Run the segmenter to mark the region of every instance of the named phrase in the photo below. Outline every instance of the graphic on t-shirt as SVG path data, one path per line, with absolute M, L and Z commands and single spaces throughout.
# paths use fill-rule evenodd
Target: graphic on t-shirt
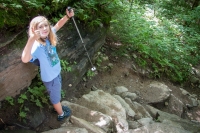
M 47 42 L 45 47 L 46 49 L 46 54 L 49 62 L 52 67 L 56 65 L 59 61 L 59 59 L 56 51 L 56 47 L 54 46 L 52 46 L 48 43 Z

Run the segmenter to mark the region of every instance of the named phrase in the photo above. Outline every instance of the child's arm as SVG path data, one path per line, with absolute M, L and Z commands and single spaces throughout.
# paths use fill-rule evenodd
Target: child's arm
M 26 44 L 26 46 L 25 46 L 23 51 L 22 54 L 21 58 L 22 62 L 26 63 L 30 61 L 32 59 L 31 50 L 33 45 L 35 41 L 36 40 L 40 37 L 39 30 L 36 30 L 32 29 L 32 33 L 29 38 Z
M 69 19 L 73 16 L 74 16 L 74 13 L 72 9 L 70 12 L 66 9 L 66 14 L 68 15 L 66 15 L 58 21 L 54 27 L 56 29 L 56 33 Z

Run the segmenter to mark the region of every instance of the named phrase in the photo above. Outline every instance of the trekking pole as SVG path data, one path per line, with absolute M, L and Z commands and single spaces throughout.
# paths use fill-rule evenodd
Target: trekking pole
M 80 38 L 82 43 L 87 55 L 90 62 L 92 66 L 91 70 L 94 71 L 96 70 L 96 68 L 93 64 L 88 53 L 87 49 L 86 48 L 83 40 L 79 30 L 75 21 L 74 16 L 71 17 L 73 21 L 75 26 Z M 70 7 L 67 8 L 69 12 L 70 12 L 72 8 Z

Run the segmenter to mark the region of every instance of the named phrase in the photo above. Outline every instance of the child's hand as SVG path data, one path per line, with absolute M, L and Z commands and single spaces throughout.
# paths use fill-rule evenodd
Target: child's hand
M 68 17 L 70 17 L 70 18 L 74 16 L 74 12 L 72 8 L 69 13 L 68 9 L 66 9 L 66 15 L 67 13 Z
M 32 37 L 36 39 L 36 40 L 40 38 L 40 31 L 38 30 L 34 30 L 36 29 L 32 28 L 32 34 L 31 32 L 30 37 Z

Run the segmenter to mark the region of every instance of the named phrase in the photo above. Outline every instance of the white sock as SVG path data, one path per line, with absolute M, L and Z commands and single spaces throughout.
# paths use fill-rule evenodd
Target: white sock
M 64 112 L 60 115 L 58 116 L 63 116 L 64 114 Z

